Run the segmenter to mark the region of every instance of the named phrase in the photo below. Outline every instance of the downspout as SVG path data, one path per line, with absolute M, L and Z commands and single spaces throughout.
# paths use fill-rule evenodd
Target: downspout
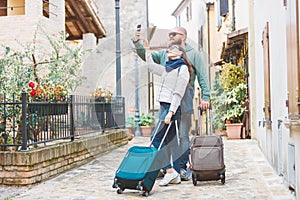
M 232 0 L 232 31 L 235 31 L 236 30 L 235 17 L 235 0 Z
M 154 115 L 154 89 L 153 78 L 153 74 L 150 73 L 148 69 L 148 71 L 148 103 L 148 111 L 152 110 L 152 111 L 153 117 Z M 150 40 L 152 37 L 150 32 L 149 23 L 149 4 L 148 0 L 146 0 L 146 25 L 147 31 L 146 35 L 147 39 L 149 42 L 150 44 Z M 150 107 L 150 105 L 152 99 L 152 103 Z M 150 98 L 150 94 L 152 94 L 151 96 Z M 151 78 L 151 83 L 150 81 Z M 152 106 L 152 109 L 151 108 Z
M 210 69 L 211 65 L 210 52 L 211 51 L 210 48 L 210 18 L 209 13 L 210 15 L 210 8 L 212 4 L 213 6 L 213 3 L 209 2 L 210 3 L 206 3 L 207 11 L 207 44 L 208 56 L 207 60 L 208 58 L 208 64 L 209 64 L 208 68 L 209 82 L 209 88 L 211 88 L 211 67 Z

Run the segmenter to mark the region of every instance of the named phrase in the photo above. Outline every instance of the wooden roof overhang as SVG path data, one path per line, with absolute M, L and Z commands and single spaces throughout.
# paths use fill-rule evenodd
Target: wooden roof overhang
M 232 32 L 231 33 L 227 35 L 227 42 L 225 43 L 224 41 L 223 46 L 223 47 L 221 55 L 221 59 L 225 61 L 226 62 L 231 62 L 234 64 L 238 64 L 236 63 L 243 55 L 244 57 L 247 52 L 248 48 L 247 41 L 248 43 L 248 32 L 247 28 Z
M 96 13 L 95 9 L 93 8 L 91 0 L 66 0 L 65 3 L 65 24 L 66 32 L 68 33 L 68 37 L 67 40 L 78 40 L 82 39 L 83 34 L 88 33 L 94 33 L 97 38 L 97 39 L 105 37 L 106 31 L 104 27 Z

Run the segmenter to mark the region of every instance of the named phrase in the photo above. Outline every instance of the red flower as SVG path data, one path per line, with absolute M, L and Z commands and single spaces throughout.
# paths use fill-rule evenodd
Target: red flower
M 35 96 L 37 92 L 35 91 L 37 90 L 32 89 L 31 93 L 30 91 L 30 96 Z
M 29 84 L 28 84 L 30 88 L 34 88 L 35 84 L 33 82 L 29 82 Z

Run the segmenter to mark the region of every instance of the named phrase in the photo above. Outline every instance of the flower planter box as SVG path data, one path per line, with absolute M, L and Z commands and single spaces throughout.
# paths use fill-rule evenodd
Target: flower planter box
M 112 111 L 112 107 L 111 103 L 106 103 L 102 102 L 99 104 L 95 104 L 95 111 L 98 112 L 110 112 Z
M 33 114 L 34 113 L 35 113 L 41 116 L 56 115 L 63 115 L 68 113 L 68 105 L 67 103 L 65 104 L 29 104 L 28 107 L 28 112 Z

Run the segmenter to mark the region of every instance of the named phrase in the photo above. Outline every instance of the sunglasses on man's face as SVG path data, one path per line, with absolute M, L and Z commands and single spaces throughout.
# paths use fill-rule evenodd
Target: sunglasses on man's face
M 176 32 L 171 32 L 170 34 L 169 32 L 169 37 L 172 37 L 170 36 L 174 37 L 178 34 L 179 35 L 184 35 Z

